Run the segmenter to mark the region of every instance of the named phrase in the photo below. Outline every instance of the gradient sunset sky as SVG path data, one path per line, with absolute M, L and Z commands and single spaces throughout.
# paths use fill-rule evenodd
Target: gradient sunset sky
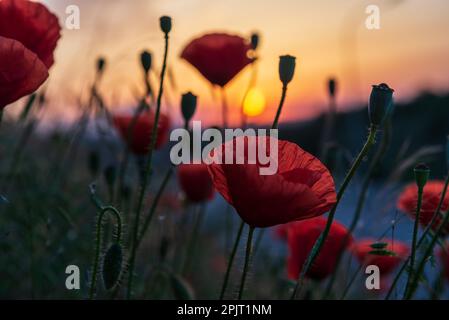
M 294 0 L 115 0 L 44 0 L 49 8 L 59 16 L 62 26 L 66 18 L 65 10 L 68 5 L 77 4 L 81 11 L 81 30 L 68 30 L 64 28 L 56 53 L 56 63 L 52 69 L 48 89 L 51 98 L 51 114 L 59 119 L 73 114 L 74 100 L 81 94 L 86 95 L 87 87 L 92 80 L 96 56 L 102 55 L 107 58 L 108 64 L 101 90 L 111 108 L 132 107 L 135 103 L 135 92 L 143 92 L 142 77 L 138 57 L 143 48 L 153 52 L 155 67 L 159 70 L 163 51 L 163 36 L 159 29 L 158 16 L 169 15 L 173 18 L 169 57 L 169 63 L 175 74 L 177 90 L 170 88 L 164 108 L 178 118 L 180 94 L 190 90 L 199 95 L 199 110 L 194 119 L 206 119 L 209 124 L 221 122 L 220 103 L 218 96 L 214 97 L 209 84 L 189 65 L 178 57 L 182 49 L 193 37 L 212 31 L 223 31 L 248 37 L 254 30 L 261 34 L 258 86 L 263 92 L 268 103 L 265 112 L 251 121 L 260 123 L 269 121 L 273 118 L 280 94 L 280 86 L 277 70 L 279 55 L 288 54 L 297 56 L 297 68 L 294 80 L 291 84 L 281 121 L 304 119 L 318 114 L 326 109 L 326 80 L 333 75 L 339 80 L 339 109 L 345 109 L 365 103 L 372 83 L 386 82 L 395 89 L 397 99 L 401 102 L 414 97 L 421 91 L 427 89 L 437 92 L 449 91 L 449 0 L 385 0 L 381 1 L 337 0 L 304 1 Z M 242 96 L 249 81 L 250 69 L 245 69 L 227 88 L 233 123 L 237 124 Z M 365 27 L 366 7 L 370 4 L 377 4 L 381 9 L 381 30 L 369 30 Z

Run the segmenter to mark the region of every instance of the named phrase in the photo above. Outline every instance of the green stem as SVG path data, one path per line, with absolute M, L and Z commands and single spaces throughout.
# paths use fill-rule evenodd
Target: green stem
M 230 272 L 232 268 L 233 263 L 238 247 L 245 224 L 242 220 L 241 222 L 238 231 L 237 236 L 234 243 L 228 263 L 223 283 L 220 294 L 219 300 L 223 300 L 229 280 Z
M 277 111 L 274 121 L 272 125 L 272 129 L 277 129 L 280 116 L 285 100 L 287 91 L 287 85 L 283 85 L 282 90 L 281 98 Z
M 330 212 L 328 218 L 325 228 L 315 243 L 309 255 L 304 264 L 298 280 L 292 294 L 291 299 L 295 299 L 298 292 L 302 285 L 305 276 L 314 262 L 320 251 L 325 242 L 330 230 L 338 205 L 346 190 L 346 189 L 365 156 L 367 155 L 372 146 L 375 142 L 377 127 L 372 124 L 369 130 L 369 134 L 365 144 L 352 165 L 343 182 L 337 195 L 337 200 Z
M 423 192 L 424 186 L 418 186 L 418 195 L 416 211 L 413 232 L 412 245 L 412 249 L 410 258 L 409 273 L 406 287 L 403 298 L 405 299 L 408 295 L 410 288 L 413 276 L 415 264 L 416 251 L 417 247 L 417 238 L 419 227 L 419 221 L 422 202 Z
M 251 251 L 252 241 L 253 235 L 255 228 L 250 226 L 249 232 L 248 233 L 248 237 L 246 247 L 246 252 L 245 257 L 244 268 L 242 273 L 240 287 L 238 296 L 238 300 L 242 300 L 245 284 L 245 282 L 249 267 L 251 255 Z
M 360 194 L 358 200 L 353 218 L 348 229 L 347 235 L 345 238 L 344 243 L 346 243 L 350 238 L 357 225 L 361 215 L 362 210 L 363 210 L 367 192 L 372 179 L 373 173 L 376 168 L 383 157 L 387 149 L 389 143 L 390 137 L 390 126 L 388 122 L 385 126 L 385 132 L 382 138 L 381 143 L 378 149 L 371 162 L 363 182 Z M 325 290 L 323 297 L 324 299 L 329 296 L 335 282 L 338 270 L 343 256 L 343 252 L 339 252 L 338 255 L 334 271 L 328 284 Z
M 92 277 L 90 286 L 89 299 L 92 300 L 95 292 L 96 283 L 98 270 L 99 260 L 101 248 L 101 234 L 102 224 L 103 218 L 106 213 L 110 212 L 114 215 L 117 220 L 116 233 L 116 242 L 120 243 L 122 235 L 122 219 L 120 213 L 114 207 L 110 206 L 102 207 L 101 206 L 101 210 L 98 216 L 96 227 L 96 247 L 95 254 L 92 271 Z M 94 200 L 97 207 L 100 203 L 96 200 Z
M 132 293 L 133 277 L 135 262 L 137 247 L 137 243 L 139 231 L 140 218 L 149 177 L 151 172 L 153 151 L 156 143 L 159 118 L 162 99 L 163 91 L 163 87 L 166 70 L 168 50 L 168 34 L 165 34 L 165 46 L 163 62 L 160 79 L 160 85 L 157 100 L 157 105 L 154 123 L 152 130 L 150 146 L 146 168 L 138 200 L 138 204 L 133 231 L 133 240 L 130 258 L 127 293 L 127 299 L 131 299 Z

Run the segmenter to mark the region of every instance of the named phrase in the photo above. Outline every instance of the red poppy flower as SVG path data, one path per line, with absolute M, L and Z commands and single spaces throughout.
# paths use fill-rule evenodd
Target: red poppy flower
M 360 262 L 364 265 L 377 265 L 382 275 L 386 275 L 390 274 L 404 259 L 406 259 L 409 253 L 409 246 L 403 242 L 397 241 L 391 242 L 393 241 L 387 240 L 377 241 L 373 239 L 364 239 L 355 243 L 351 248 L 351 250 Z M 381 255 L 373 254 L 369 253 L 376 249 L 371 248 L 372 243 L 382 242 L 387 243 L 386 250 L 395 253 L 395 256 Z
M 214 187 L 212 181 L 208 172 L 207 164 L 182 164 L 178 166 L 178 178 L 180 185 L 188 200 L 192 202 L 201 202 L 209 200 L 213 198 L 214 192 Z
M 45 6 L 39 3 L 22 0 L 1 0 L 0 5 L 0 109 L 26 95 L 35 91 L 48 78 L 48 69 L 53 63 L 53 53 L 60 35 L 60 28 L 57 17 L 50 12 Z
M 201 73 L 207 80 L 213 84 L 223 87 L 239 73 L 242 69 L 253 61 L 248 55 L 248 51 L 252 49 L 250 43 L 243 38 L 239 36 L 220 33 L 213 33 L 204 35 L 191 41 L 184 49 L 181 54 L 181 58 L 185 59 Z
M 148 111 L 139 115 L 133 126 L 133 120 L 134 116 L 133 114 L 121 115 L 114 115 L 114 123 L 124 141 L 125 141 L 132 152 L 138 155 L 146 155 L 149 151 L 155 115 L 153 111 Z M 158 149 L 164 145 L 168 138 L 170 123 L 168 116 L 160 114 L 158 125 L 157 136 L 155 147 L 155 149 Z
M 289 224 L 288 235 L 288 249 L 289 253 L 287 266 L 288 268 L 288 277 L 295 280 L 298 279 L 300 272 L 316 241 L 324 230 L 328 219 L 321 217 L 316 218 L 310 219 Z M 305 276 L 315 280 L 321 280 L 332 274 L 336 266 L 337 258 L 352 242 L 352 238 L 345 227 L 338 222 L 334 221 L 331 226 L 328 236 L 319 254 L 314 263 Z
M 23 44 L 29 50 L 35 53 L 48 69 L 51 67 L 54 61 L 53 54 L 60 36 L 60 26 L 57 17 L 48 10 L 43 4 L 24 0 L 2 0 L 0 3 L 0 36 L 16 40 Z
M 420 225 L 426 226 L 430 223 L 439 203 L 444 186 L 444 181 L 439 181 L 436 180 L 427 182 L 424 188 L 420 217 Z M 418 195 L 418 190 L 416 184 L 410 184 L 404 189 L 399 198 L 397 205 L 400 210 L 406 213 L 413 218 L 415 218 Z M 446 212 L 449 208 L 449 192 L 446 194 L 441 207 L 441 213 Z M 442 221 L 442 216 L 440 213 L 431 229 L 436 230 Z M 449 234 L 449 227 L 445 229 L 445 234 Z
M 0 36 L 0 111 L 7 105 L 17 100 L 26 95 L 33 93 L 48 77 L 48 72 L 46 67 L 34 53 L 24 47 L 20 42 Z
M 336 197 L 333 179 L 327 168 L 316 158 L 300 148 L 296 144 L 268 137 L 255 137 L 241 136 L 227 142 L 214 150 L 211 154 L 212 159 L 221 159 L 221 165 L 216 161 L 208 166 L 215 187 L 228 202 L 233 206 L 244 221 L 252 227 L 268 227 L 293 221 L 306 219 L 324 214 L 336 203 Z M 277 171 L 270 175 L 261 175 L 260 170 L 267 167 L 258 161 L 251 165 L 250 151 L 257 149 L 257 153 L 264 153 L 269 157 L 267 163 L 276 162 L 277 166 Z M 231 164 L 226 164 L 223 157 L 231 151 L 234 158 Z M 278 153 L 271 153 L 271 143 L 277 144 Z M 243 146 L 244 154 L 236 154 L 236 146 Z M 265 152 L 259 149 L 262 145 L 266 146 Z

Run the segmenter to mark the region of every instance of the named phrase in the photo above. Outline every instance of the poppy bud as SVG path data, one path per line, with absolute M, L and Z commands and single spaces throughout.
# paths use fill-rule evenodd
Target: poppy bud
M 152 55 L 146 50 L 142 52 L 140 57 L 141 59 L 141 63 L 143 68 L 146 74 L 147 73 L 148 73 L 151 68 L 152 60 Z
M 381 124 L 391 111 L 393 103 L 393 94 L 394 90 L 390 88 L 387 84 L 383 83 L 381 84 L 372 86 L 372 91 L 370 96 L 368 108 L 369 110 L 370 121 L 372 125 L 378 126 Z
M 279 67 L 279 73 L 280 79 L 284 86 L 286 86 L 292 79 L 294 74 L 296 62 L 296 58 L 293 56 L 287 55 L 283 55 L 285 56 L 280 56 Z
M 185 121 L 185 122 L 189 122 L 190 120 L 193 116 L 195 112 L 197 103 L 197 96 L 196 96 L 190 92 L 187 93 L 182 95 L 181 104 L 181 109 L 183 117 Z
M 426 184 L 429 176 L 430 170 L 428 166 L 426 164 L 422 163 L 420 164 L 419 164 L 414 168 L 414 172 L 416 183 L 419 189 L 420 188 L 424 188 L 424 187 Z
M 105 58 L 101 57 L 100 56 L 97 60 L 97 71 L 98 73 L 102 73 L 105 67 L 106 62 Z
M 329 94 L 331 97 L 335 97 L 337 88 L 337 84 L 336 79 L 332 78 L 330 78 L 328 82 L 328 86 Z
M 160 17 L 160 27 L 162 31 L 166 34 L 167 34 L 171 31 L 172 25 L 171 17 L 167 16 L 164 16 Z
M 251 46 L 251 48 L 254 50 L 256 50 L 259 44 L 259 34 L 257 33 L 253 33 L 251 36 L 251 42 L 250 40 Z
M 428 166 L 426 164 L 422 163 L 421 163 L 417 165 L 414 170 L 416 183 L 419 189 L 420 188 L 424 188 L 427 182 L 427 180 L 429 177 L 430 170 Z

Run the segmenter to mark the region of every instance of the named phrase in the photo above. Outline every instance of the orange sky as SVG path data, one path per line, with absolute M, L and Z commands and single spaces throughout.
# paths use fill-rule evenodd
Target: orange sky
M 87 85 L 92 81 L 94 61 L 99 54 L 108 58 L 108 67 L 101 88 L 110 108 L 133 106 L 134 92 L 143 90 L 138 55 L 143 48 L 151 50 L 159 70 L 163 47 L 163 38 L 158 26 L 158 17 L 165 14 L 173 17 L 169 62 L 175 73 L 178 91 L 169 90 L 168 94 L 173 115 L 179 117 L 179 95 L 189 89 L 199 96 L 199 109 L 195 119 L 206 119 L 210 123 L 221 121 L 219 100 L 213 97 L 208 83 L 187 63 L 179 59 L 180 50 L 192 38 L 209 31 L 224 31 L 248 36 L 256 29 L 261 35 L 258 87 L 264 92 L 267 102 L 267 110 L 253 121 L 261 123 L 273 118 L 280 94 L 280 85 L 277 72 L 278 55 L 291 54 L 297 57 L 297 71 L 289 89 L 287 101 L 281 120 L 303 119 L 320 113 L 326 106 L 325 81 L 332 74 L 340 81 L 339 106 L 342 109 L 367 99 L 371 84 L 386 82 L 395 89 L 398 100 L 414 97 L 421 89 L 428 88 L 437 91 L 449 90 L 449 0 L 385 0 L 381 1 L 337 0 L 304 1 L 294 0 L 71 0 L 44 0 L 48 7 L 60 17 L 61 25 L 65 20 L 65 7 L 72 4 L 79 5 L 81 12 L 81 30 L 65 30 L 56 52 L 56 64 L 52 69 L 48 89 L 51 96 L 51 115 L 60 118 L 73 114 L 74 99 L 82 93 L 86 94 Z M 249 80 L 249 70 L 245 70 L 227 88 L 234 124 L 239 118 L 239 109 L 243 93 Z M 364 27 L 365 9 L 368 4 L 378 4 L 381 10 L 381 30 L 369 30 Z

